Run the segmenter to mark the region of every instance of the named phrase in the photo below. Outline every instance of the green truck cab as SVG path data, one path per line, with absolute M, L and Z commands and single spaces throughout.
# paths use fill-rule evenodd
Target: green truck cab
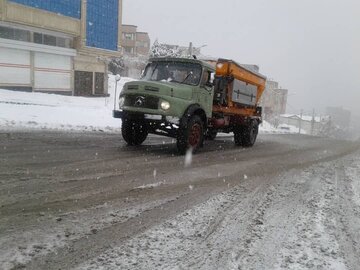
M 207 121 L 212 115 L 213 97 L 214 93 L 212 79 L 214 76 L 215 68 L 206 62 L 194 59 L 170 58 L 156 58 L 150 60 L 145 69 L 141 80 L 126 83 L 120 94 L 119 101 L 119 110 L 114 110 L 113 117 L 122 119 L 122 134 L 125 141 L 130 145 L 140 145 L 147 137 L 149 133 L 176 138 L 178 150 L 183 154 L 188 149 L 196 150 L 202 145 L 205 132 L 207 128 Z

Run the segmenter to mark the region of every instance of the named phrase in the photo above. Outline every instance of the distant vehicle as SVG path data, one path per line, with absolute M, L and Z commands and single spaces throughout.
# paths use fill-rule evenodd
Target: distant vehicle
M 236 145 L 248 147 L 253 146 L 257 138 L 259 125 L 262 121 L 261 117 L 262 109 L 258 105 L 259 100 L 265 88 L 266 77 L 250 69 L 231 60 L 219 59 L 214 65 L 202 60 L 183 58 L 156 58 L 150 59 L 141 80 L 126 83 L 119 96 L 119 110 L 113 110 L 113 117 L 122 119 L 122 136 L 129 145 L 141 145 L 150 133 L 176 138 L 178 151 L 183 154 L 189 149 L 195 152 L 202 146 L 205 138 L 214 140 L 218 132 L 234 133 L 234 140 Z

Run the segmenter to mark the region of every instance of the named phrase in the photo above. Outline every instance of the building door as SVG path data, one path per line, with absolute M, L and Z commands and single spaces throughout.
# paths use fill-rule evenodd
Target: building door
M 93 72 L 77 71 L 75 71 L 75 90 L 74 94 L 77 96 L 90 96 L 94 93 L 92 93 L 93 85 Z
M 95 75 L 95 94 L 98 95 L 103 95 L 104 93 L 104 73 L 100 73 L 96 72 Z

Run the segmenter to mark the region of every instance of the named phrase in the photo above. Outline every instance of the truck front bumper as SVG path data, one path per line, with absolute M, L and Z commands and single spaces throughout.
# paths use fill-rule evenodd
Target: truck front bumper
M 113 110 L 113 117 L 122 119 L 127 118 L 136 119 L 140 119 L 151 122 L 159 122 L 173 124 L 178 125 L 180 121 L 181 120 L 177 117 L 167 116 L 155 114 L 150 114 L 133 112 L 121 111 L 117 110 Z

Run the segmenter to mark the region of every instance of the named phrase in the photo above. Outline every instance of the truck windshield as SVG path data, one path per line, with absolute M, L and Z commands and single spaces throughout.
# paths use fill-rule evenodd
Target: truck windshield
M 201 75 L 201 71 L 202 69 L 200 64 L 193 63 L 177 62 L 162 62 L 153 62 L 148 65 L 145 70 L 142 80 L 153 81 L 159 81 L 174 82 L 183 84 L 194 85 L 198 85 L 200 81 Z

